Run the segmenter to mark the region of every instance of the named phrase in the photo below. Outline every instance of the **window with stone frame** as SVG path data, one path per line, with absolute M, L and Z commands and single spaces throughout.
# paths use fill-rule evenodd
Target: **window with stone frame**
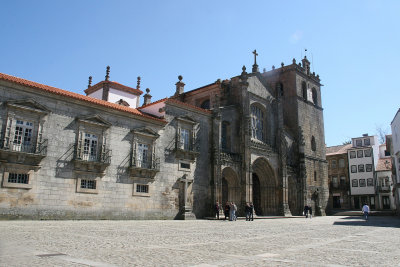
M 361 139 L 357 139 L 356 142 L 356 146 L 358 147 L 362 146 L 362 140 Z
M 364 150 L 364 156 L 367 157 L 371 157 L 372 152 L 371 154 L 372 150 L 371 149 L 368 149 Z
M 45 155 L 47 151 L 47 139 L 43 139 L 43 126 L 50 111 L 39 103 L 31 99 L 23 100 L 7 101 L 5 102 L 6 112 L 6 116 L 5 123 L 2 134 L 3 138 L 0 143 L 0 149 L 10 151 L 34 154 L 41 155 Z
M 314 105 L 318 106 L 318 96 L 317 92 L 315 88 L 312 88 L 312 97 Z
M 339 168 L 344 168 L 345 166 L 345 160 L 343 159 L 339 159 Z
M 366 180 L 364 179 L 359 179 L 359 187 L 366 187 Z
M 31 168 L 31 166 L 25 165 L 6 163 L 3 165 L 5 166 L 3 174 L 3 181 L 2 186 L 6 188 L 10 188 L 31 189 L 32 187 L 32 181 L 34 178 L 35 170 L 39 169 L 37 168 Z
M 357 165 L 351 165 L 351 173 L 357 173 Z
M 251 107 L 251 128 L 252 138 L 260 141 L 265 142 L 265 120 L 266 118 L 265 113 L 262 108 L 258 105 L 254 103 Z
M 363 158 L 363 150 L 357 150 L 357 158 Z
M 231 145 L 231 130 L 230 123 L 226 121 L 223 121 L 221 127 L 221 146 L 222 150 L 226 151 L 230 151 Z
M 151 184 L 143 180 L 138 180 L 133 182 L 133 191 L 132 195 L 134 196 L 143 197 L 150 197 L 152 192 L 151 191 Z
M 186 117 L 178 117 L 177 120 L 177 131 L 176 146 L 178 150 L 183 151 L 196 152 L 197 150 L 196 143 L 197 139 L 198 123 L 188 116 L 184 116 Z
M 340 179 L 340 185 L 343 186 L 346 184 L 346 177 L 345 176 L 341 176 Z
M 351 160 L 352 158 L 356 158 L 356 151 L 350 151 L 350 156 Z
M 358 180 L 356 179 L 352 179 L 352 187 L 358 187 Z
M 149 187 L 148 185 L 140 184 L 136 184 L 136 192 L 139 193 L 148 193 L 149 191 Z
M 159 159 L 155 153 L 156 140 L 158 139 L 159 135 L 155 131 L 151 129 L 146 127 L 136 129 L 132 130 L 133 135 L 132 150 L 132 161 L 131 166 L 133 167 L 145 169 L 158 170 L 159 168 Z
M 368 187 L 373 186 L 373 178 L 368 178 L 367 181 L 367 185 Z
M 331 168 L 333 169 L 337 168 L 336 160 L 332 160 L 331 163 Z
M 332 176 L 332 183 L 334 187 L 337 187 L 338 185 L 338 177 L 336 176 Z
M 364 164 L 359 164 L 358 167 L 358 172 L 364 172 Z
M 101 181 L 100 182 L 100 177 L 96 173 L 84 172 L 76 172 L 76 191 L 77 193 L 98 194 L 99 185 Z
M 95 115 L 82 118 L 78 118 L 77 137 L 75 147 L 74 159 L 79 161 L 94 162 L 109 164 L 111 159 L 111 151 L 108 147 L 107 141 L 108 137 L 108 130 L 111 124 L 106 121 L 98 115 Z
M 85 179 L 81 179 L 80 188 L 85 189 L 96 189 L 96 180 Z
M 366 172 L 372 172 L 372 164 L 366 164 Z
M 364 146 L 369 146 L 370 144 L 370 140 L 371 139 L 367 138 L 365 139 L 364 140 Z
M 210 108 L 210 99 L 206 99 L 202 101 L 200 106 L 201 108 L 209 110 Z

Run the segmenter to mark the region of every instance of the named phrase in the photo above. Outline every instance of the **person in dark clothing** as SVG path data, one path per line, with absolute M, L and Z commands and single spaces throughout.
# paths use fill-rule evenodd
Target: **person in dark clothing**
M 308 218 L 308 214 L 309 208 L 307 205 L 305 205 L 303 213 L 304 213 L 305 218 Z
M 224 208 L 224 216 L 225 216 L 224 220 L 227 220 L 225 219 L 229 218 L 230 209 L 230 205 L 229 202 L 226 202 L 226 204 Z
M 214 208 L 215 210 L 216 216 L 219 221 L 219 217 L 220 207 L 219 202 L 217 201 Z
M 249 222 L 251 218 L 251 221 L 255 220 L 254 219 L 253 215 L 254 211 L 254 206 L 252 202 L 250 202 L 250 208 L 249 213 L 250 211 Z
M 250 205 L 247 201 L 245 208 L 246 221 L 250 221 Z
M 312 219 L 312 208 L 313 207 L 309 206 L 309 211 L 310 219 Z

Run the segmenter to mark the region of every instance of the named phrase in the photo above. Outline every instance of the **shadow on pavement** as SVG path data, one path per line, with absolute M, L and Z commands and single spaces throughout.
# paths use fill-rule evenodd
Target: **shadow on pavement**
M 361 217 L 363 216 L 346 216 L 348 217 L 344 217 L 339 220 L 334 222 L 333 225 L 355 226 L 359 226 L 378 227 L 387 227 L 400 228 L 400 218 L 398 217 L 378 216 L 370 216 L 368 220 L 366 221 Z M 346 221 L 341 221 L 341 220 L 345 220 Z

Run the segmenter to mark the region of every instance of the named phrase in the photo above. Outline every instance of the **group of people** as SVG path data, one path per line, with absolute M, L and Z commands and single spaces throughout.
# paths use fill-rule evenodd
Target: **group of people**
M 308 218 L 312 219 L 312 214 L 313 210 L 312 212 L 312 207 L 307 205 L 306 204 L 303 211 L 303 214 L 305 217 L 306 218 L 310 217 Z
M 224 207 L 224 213 L 225 217 L 224 219 L 225 221 L 228 217 L 230 221 L 236 221 L 237 219 L 237 205 L 233 202 L 226 202 L 225 206 Z M 254 219 L 254 215 L 253 217 L 254 211 L 254 206 L 252 202 L 248 202 L 245 207 L 246 221 L 253 221 Z M 218 220 L 219 220 L 219 214 L 222 207 L 221 206 L 218 201 L 217 203 L 216 201 L 215 208 L 215 213 Z

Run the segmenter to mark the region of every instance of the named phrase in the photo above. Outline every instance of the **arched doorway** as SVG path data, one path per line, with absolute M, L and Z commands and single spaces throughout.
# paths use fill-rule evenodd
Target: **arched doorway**
M 223 206 L 227 201 L 232 202 L 232 201 L 236 203 L 236 205 L 240 204 L 240 191 L 238 177 L 236 173 L 232 168 L 228 167 L 227 167 L 223 169 L 222 174 L 222 191 L 221 193 Z
M 269 163 L 265 158 L 259 157 L 261 158 L 256 159 L 252 165 L 253 175 L 253 201 L 254 205 L 257 215 L 278 215 L 280 210 L 282 206 L 282 198 L 280 197 L 281 191 L 279 187 L 275 173 Z M 257 206 L 256 202 L 260 203 Z
M 292 215 L 301 215 L 303 208 L 301 205 L 301 195 L 302 191 L 300 187 L 300 184 L 298 184 L 295 177 L 293 176 L 289 176 L 288 179 L 288 203 L 290 211 Z

